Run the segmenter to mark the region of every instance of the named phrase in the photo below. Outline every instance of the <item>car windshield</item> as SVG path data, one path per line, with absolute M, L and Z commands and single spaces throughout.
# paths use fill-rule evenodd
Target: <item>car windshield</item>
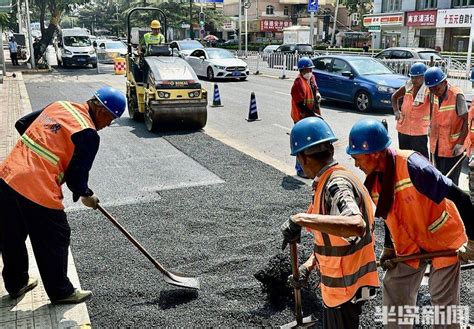
M 91 42 L 88 36 L 65 36 L 64 39 L 64 44 L 65 46 L 74 47 L 82 47 L 91 46 Z
M 311 46 L 309 45 L 303 45 L 305 46 L 300 45 L 299 47 L 298 45 L 298 50 L 301 52 L 311 52 L 313 51 Z
M 107 42 L 106 45 L 106 49 L 122 49 L 126 48 L 125 44 L 119 41 L 115 41 L 117 42 Z
M 381 63 L 376 60 L 369 58 L 349 58 L 348 61 L 360 75 L 370 75 L 391 74 L 395 73 L 387 67 Z
M 234 58 L 234 57 L 231 52 L 228 51 L 223 49 L 208 49 L 207 51 L 210 59 L 217 59 Z
M 187 50 L 200 49 L 204 48 L 202 44 L 196 41 L 186 41 L 184 42 L 180 42 L 179 44 L 182 50 Z
M 430 60 L 432 56 L 434 60 L 440 60 L 444 59 L 438 54 L 439 53 L 428 51 L 424 52 L 418 52 L 420 59 L 426 60 Z

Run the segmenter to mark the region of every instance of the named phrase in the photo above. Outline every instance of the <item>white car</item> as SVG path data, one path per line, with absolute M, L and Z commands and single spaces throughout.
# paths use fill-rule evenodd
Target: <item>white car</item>
M 204 76 L 211 80 L 218 78 L 228 78 L 246 80 L 249 75 L 249 70 L 246 62 L 235 57 L 232 53 L 227 50 L 219 48 L 205 48 L 203 49 L 195 49 L 190 55 L 185 58 L 198 76 Z
M 185 57 L 190 55 L 191 52 L 196 49 L 202 49 L 205 47 L 199 42 L 200 41 L 187 39 L 188 40 L 183 40 L 173 41 L 170 43 L 170 47 L 173 51 L 173 53 L 177 53 L 180 57 L 185 58 Z
M 122 41 L 118 41 L 106 39 L 106 40 L 103 39 L 95 41 L 97 45 L 97 53 L 99 62 L 104 63 L 114 63 L 114 59 L 118 57 L 123 57 L 124 59 L 127 52 L 127 47 Z

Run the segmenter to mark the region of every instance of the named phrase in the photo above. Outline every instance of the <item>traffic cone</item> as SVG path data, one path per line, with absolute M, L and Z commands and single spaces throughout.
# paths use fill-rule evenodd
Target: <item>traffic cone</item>
M 260 120 L 258 117 L 257 107 L 255 94 L 253 91 L 251 94 L 249 110 L 248 118 L 246 120 L 249 122 L 255 121 L 259 121 Z
M 213 101 L 211 107 L 222 107 L 220 96 L 219 89 L 217 83 L 213 83 L 214 87 L 213 88 L 214 92 L 213 93 Z

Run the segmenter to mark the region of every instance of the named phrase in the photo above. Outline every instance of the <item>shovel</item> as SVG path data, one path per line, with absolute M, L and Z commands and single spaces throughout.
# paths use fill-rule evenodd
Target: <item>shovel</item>
M 410 260 L 419 259 L 427 259 L 437 257 L 442 257 L 457 256 L 457 251 L 453 250 L 449 250 L 445 251 L 440 251 L 429 253 L 420 253 L 404 256 L 394 258 L 387 260 L 382 264 L 379 262 L 377 262 L 377 266 L 380 267 L 380 266 L 384 267 L 383 265 L 388 262 L 390 262 L 394 264 Z
M 145 255 L 153 264 L 164 276 L 164 280 L 168 283 L 177 286 L 187 288 L 196 289 L 200 289 L 200 283 L 198 279 L 194 277 L 190 277 L 179 273 L 172 272 L 167 270 L 151 256 L 139 242 L 133 238 L 127 230 L 98 203 L 98 210 L 108 218 L 128 239 L 131 242 L 139 249 L 141 253 Z
M 302 315 L 301 294 L 300 288 L 294 288 L 295 304 L 295 314 L 296 320 L 292 322 L 286 324 L 280 327 L 284 329 L 303 327 L 301 328 L 312 326 L 316 322 L 311 315 L 305 318 L 304 319 Z M 299 281 L 298 256 L 297 246 L 296 242 L 291 242 L 290 245 L 291 261 L 292 271 L 293 277 L 296 282 Z

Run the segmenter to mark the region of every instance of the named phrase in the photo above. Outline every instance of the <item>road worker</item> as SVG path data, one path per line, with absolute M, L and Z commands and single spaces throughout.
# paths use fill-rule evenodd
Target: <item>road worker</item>
M 334 148 L 333 143 L 337 140 L 328 124 L 318 116 L 303 119 L 296 123 L 291 132 L 291 155 L 297 156 L 306 175 L 312 179 L 314 193 L 313 200 L 306 213 L 297 213 L 281 226 L 284 239 L 284 246 L 289 242 L 299 240 L 302 226 L 306 228 L 314 235 L 314 252 L 308 260 L 299 267 L 300 281 L 295 283 L 291 276 L 290 281 L 295 288 L 307 284 L 310 272 L 319 265 L 321 276 L 321 288 L 324 305 L 323 312 L 323 328 L 358 328 L 360 315 L 365 300 L 375 297 L 378 280 L 374 249 L 374 238 L 373 231 L 374 219 L 372 202 L 366 189 L 359 179 L 334 159 Z
M 311 59 L 307 57 L 303 57 L 298 62 L 298 66 L 299 74 L 294 81 L 291 91 L 291 116 L 295 124 L 303 118 L 312 116 L 321 115 L 319 103 L 321 97 L 318 91 L 318 87 L 313 72 L 314 65 Z M 298 176 L 306 178 L 306 177 L 297 159 L 295 167 Z
M 161 23 L 157 20 L 153 20 L 150 25 L 151 30 L 153 31 L 145 33 L 143 36 L 140 40 L 140 42 L 139 51 L 144 53 L 146 55 L 148 51 L 148 46 L 151 45 L 157 45 L 165 43 L 165 39 L 163 34 L 159 31 L 161 31 Z
M 36 286 L 39 280 L 28 275 L 28 256 L 25 240 L 29 236 L 44 287 L 52 303 L 79 303 L 91 298 L 91 292 L 74 288 L 67 276 L 68 252 L 70 241 L 70 229 L 62 201 L 63 197 L 61 186 L 64 182 L 72 192 L 74 202 L 80 198 L 84 205 L 96 209 L 99 199 L 88 186 L 89 173 L 99 146 L 99 136 L 97 131 L 110 125 L 113 120 L 121 116 L 126 106 L 126 100 L 123 93 L 110 87 L 103 87 L 95 92 L 94 96 L 84 104 L 61 101 L 55 102 L 18 120 L 15 126 L 21 137 L 12 151 L 0 165 L 0 236 L 3 243 L 3 277 L 6 290 L 12 298 L 18 298 Z
M 398 139 L 400 149 L 414 150 L 429 158 L 428 147 L 428 129 L 430 121 L 430 101 L 429 90 L 424 84 L 424 74 L 427 68 L 424 63 L 414 63 L 410 69 L 410 78 L 405 85 L 399 88 L 391 97 L 392 106 L 397 122 L 396 128 L 398 132 Z M 403 98 L 401 110 L 399 104 L 400 98 Z
M 384 249 L 380 260 L 383 264 L 387 259 L 424 252 L 432 252 L 449 250 L 458 251 L 459 258 L 466 261 L 474 258 L 474 222 L 471 217 L 474 211 L 468 195 L 450 180 L 433 167 L 427 159 L 416 152 L 389 148 L 391 140 L 385 127 L 379 121 L 372 119 L 364 119 L 354 124 L 350 132 L 347 153 L 353 157 L 355 164 L 367 175 L 365 183 L 376 206 L 375 217 L 383 218 L 386 229 Z M 417 293 L 427 266 L 426 262 L 418 260 L 410 260 L 388 268 L 383 281 L 383 305 L 390 307 L 415 307 Z M 433 258 L 429 284 L 432 305 L 437 306 L 459 305 L 460 300 L 459 291 L 460 263 L 457 256 Z M 398 323 L 389 323 L 389 327 L 398 328 Z
M 430 147 L 430 151 L 434 156 L 434 162 L 437 169 L 444 175 L 448 173 L 463 155 L 463 152 L 469 147 L 468 130 L 468 110 L 464 95 L 461 89 L 448 83 L 446 74 L 439 67 L 432 67 L 427 70 L 424 75 L 425 84 L 433 95 L 437 97 L 437 103 L 433 102 L 432 107 L 429 139 Z M 456 166 L 450 177 L 455 184 L 458 184 L 462 166 Z

